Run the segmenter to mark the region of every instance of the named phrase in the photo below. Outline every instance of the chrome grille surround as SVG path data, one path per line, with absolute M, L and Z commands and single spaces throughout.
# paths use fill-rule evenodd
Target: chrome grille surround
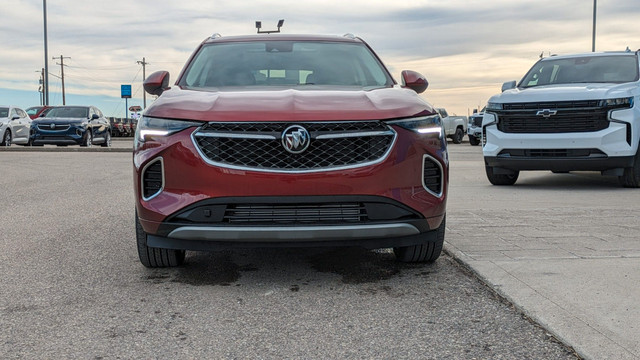
M 69 129 L 71 125 L 67 124 L 43 124 L 41 123 L 37 125 L 38 129 L 46 131 L 65 131 Z M 54 128 L 51 128 L 51 125 L 54 125 Z
M 380 121 L 342 121 L 330 122 L 210 122 L 195 130 L 191 136 L 193 142 L 201 157 L 208 163 L 212 165 L 231 169 L 270 172 L 305 173 L 348 169 L 367 166 L 379 163 L 386 159 L 394 145 L 397 137 L 396 132 L 389 126 Z M 293 125 L 303 126 L 310 134 L 311 142 L 307 150 L 299 154 L 293 154 L 286 151 L 282 145 L 282 135 L 285 129 Z

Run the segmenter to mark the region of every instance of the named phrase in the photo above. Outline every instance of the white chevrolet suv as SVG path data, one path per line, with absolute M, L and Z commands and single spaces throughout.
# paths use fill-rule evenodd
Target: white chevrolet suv
M 483 117 L 482 128 L 483 155 L 488 179 L 493 185 L 511 185 L 515 183 L 521 170 L 550 170 L 554 172 L 585 171 L 599 171 L 604 175 L 618 176 L 621 184 L 626 187 L 640 187 L 640 104 L 639 57 L 638 52 L 610 52 L 547 57 L 538 61 L 517 85 L 515 81 L 503 83 L 502 93 L 490 98 Z

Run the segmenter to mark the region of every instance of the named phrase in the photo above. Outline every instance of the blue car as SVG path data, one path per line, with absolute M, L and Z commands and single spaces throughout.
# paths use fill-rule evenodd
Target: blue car
M 111 147 L 111 135 L 110 122 L 104 116 L 99 109 L 93 106 L 61 106 L 51 109 L 45 116 L 33 120 L 31 127 L 31 145 L 38 146 L 49 144 L 62 146 L 71 145 L 78 145 L 88 147 L 99 144 L 104 147 Z

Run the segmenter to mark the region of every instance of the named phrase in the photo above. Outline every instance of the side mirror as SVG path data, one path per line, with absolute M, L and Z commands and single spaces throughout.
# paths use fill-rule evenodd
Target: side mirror
M 157 71 L 148 76 L 143 83 L 144 90 L 151 95 L 155 95 L 160 96 L 163 92 L 169 88 L 168 83 L 169 85 L 170 74 L 166 71 Z
M 417 93 L 421 93 L 425 91 L 428 86 L 428 82 L 426 78 L 421 74 L 417 72 L 409 70 L 404 70 L 401 74 L 403 86 L 405 86 L 413 90 Z
M 98 114 L 94 114 L 91 116 L 91 120 L 95 120 L 100 118 L 99 117 Z
M 501 91 L 504 92 L 504 91 L 516 88 L 516 81 L 509 81 L 511 82 L 507 82 L 503 83 Z
M 12 120 L 16 120 L 20 119 L 20 116 L 15 115 L 10 119 Z

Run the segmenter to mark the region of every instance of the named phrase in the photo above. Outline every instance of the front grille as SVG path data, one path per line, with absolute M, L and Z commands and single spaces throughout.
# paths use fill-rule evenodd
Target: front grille
M 307 225 L 312 224 L 329 225 L 373 223 L 389 221 L 406 221 L 422 219 L 422 215 L 398 203 L 385 199 L 381 202 L 370 196 L 359 197 L 355 196 L 283 197 L 279 197 L 231 198 L 209 199 L 187 208 L 171 217 L 168 222 L 174 224 L 187 224 L 192 225 L 205 224 L 254 226 L 255 225 Z
M 609 108 L 605 107 L 603 100 L 588 100 L 586 101 L 571 101 L 503 104 L 503 109 L 494 111 L 498 116 L 498 130 L 507 133 L 561 133 L 584 132 L 593 132 L 605 129 L 609 127 L 608 114 Z M 538 111 L 546 109 L 557 112 L 553 115 L 546 116 L 537 115 Z
M 279 122 L 263 123 L 210 123 L 204 126 L 194 134 L 193 138 L 202 155 L 213 165 L 267 171 L 318 171 L 327 169 L 362 166 L 383 160 L 390 150 L 396 135 L 392 129 L 380 121 L 361 121 L 357 122 L 324 122 L 296 123 L 309 131 L 310 143 L 306 150 L 298 154 L 289 153 L 282 144 L 282 133 L 294 123 Z
M 48 131 L 64 131 L 68 129 L 69 129 L 70 125 L 66 124 L 39 124 L 37 125 L 38 129 Z M 52 129 L 51 125 L 55 126 Z
M 226 210 L 224 216 L 224 221 L 232 224 L 245 223 L 295 224 L 311 223 L 315 224 L 320 223 L 351 223 L 362 222 L 368 220 L 365 206 L 360 203 L 340 203 L 336 204 L 315 204 L 297 205 L 293 204 L 275 205 L 229 205 Z
M 442 168 L 436 160 L 426 155 L 423 162 L 423 185 L 427 191 L 437 196 L 441 196 L 443 189 L 443 173 Z
M 163 186 L 164 177 L 163 176 L 163 166 L 162 161 L 163 160 L 159 159 L 148 165 L 143 169 L 142 180 L 142 190 L 144 199 L 148 199 L 156 195 L 162 190 Z
M 607 156 L 601 150 L 595 149 L 504 149 L 497 155 L 503 157 L 514 157 L 537 158 L 601 158 Z

